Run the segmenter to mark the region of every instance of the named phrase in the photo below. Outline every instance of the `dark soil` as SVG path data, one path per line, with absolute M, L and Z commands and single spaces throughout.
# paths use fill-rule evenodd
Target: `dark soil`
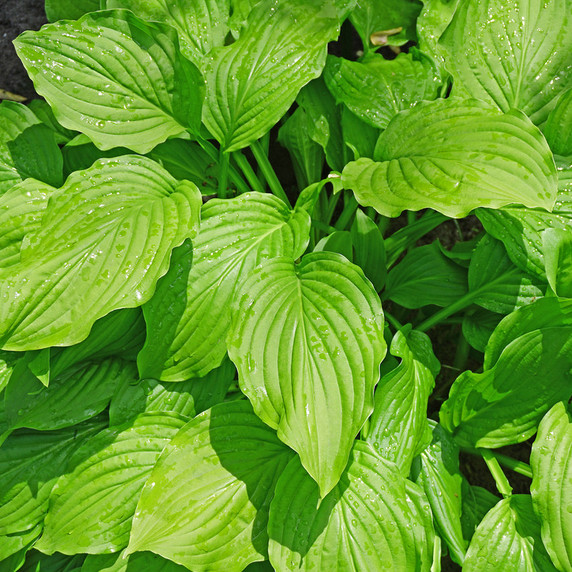
M 27 98 L 37 97 L 32 84 L 25 69 L 17 56 L 12 42 L 19 34 L 28 29 L 38 30 L 47 21 L 44 9 L 44 0 L 0 0 L 0 88 Z

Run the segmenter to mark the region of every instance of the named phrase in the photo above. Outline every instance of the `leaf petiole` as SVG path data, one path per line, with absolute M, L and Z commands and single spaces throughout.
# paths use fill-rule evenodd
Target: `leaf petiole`
M 273 194 L 284 201 L 288 206 L 292 206 L 263 148 L 259 141 L 252 143 L 250 147 L 262 173 L 268 184 L 272 193 Z
M 480 452 L 492 475 L 498 490 L 504 498 L 508 498 L 512 496 L 512 488 L 502 469 L 496 456 L 489 449 L 479 449 Z

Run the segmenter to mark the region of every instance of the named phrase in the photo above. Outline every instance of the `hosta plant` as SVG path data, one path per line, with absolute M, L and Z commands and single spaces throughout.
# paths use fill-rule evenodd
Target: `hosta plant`
M 336 571 L 539 570 L 572 571 L 572 89 L 572 0 L 172 0 L 45 0 L 49 24 L 14 41 L 16 49 L 42 100 L 0 104 L 0 570 L 89 572 L 293 570 Z

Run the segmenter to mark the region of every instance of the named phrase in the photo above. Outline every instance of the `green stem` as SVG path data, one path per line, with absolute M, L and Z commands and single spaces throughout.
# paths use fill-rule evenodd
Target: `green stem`
M 251 144 L 251 149 L 263 175 L 267 182 L 273 194 L 284 201 L 286 205 L 291 206 L 290 202 L 271 164 L 260 143 L 258 141 Z
M 494 480 L 498 490 L 504 498 L 509 498 L 512 494 L 512 488 L 509 482 L 501 468 L 498 460 L 490 450 L 486 449 L 480 449 L 480 452 L 488 467 Z
M 237 151 L 232 153 L 232 157 L 244 175 L 248 183 L 253 190 L 259 192 L 265 192 L 264 184 L 260 180 L 254 171 L 250 164 L 248 160 L 241 151 Z
M 388 322 L 397 330 L 402 330 L 403 326 L 394 316 L 386 311 L 384 311 L 384 315 Z
M 321 230 L 327 234 L 330 234 L 336 230 L 335 228 L 316 219 L 312 219 L 312 225 L 316 228 L 320 230 Z
M 496 458 L 499 463 L 505 467 L 519 474 L 532 479 L 533 477 L 532 469 L 530 465 L 524 462 L 492 450 L 488 450 L 490 455 Z M 462 451 L 475 455 L 481 455 L 483 449 L 475 449 L 462 447 Z
M 229 154 L 221 150 L 219 154 L 219 166 L 218 195 L 219 198 L 224 199 L 228 198 L 228 179 L 230 163 L 230 158 Z
M 470 350 L 470 346 L 464 336 L 462 332 L 461 332 L 458 339 L 455 357 L 452 365 L 460 371 L 464 370 L 467 362 Z
M 475 296 L 475 292 L 469 292 L 457 300 L 451 305 L 441 309 L 414 328 L 420 332 L 425 332 L 457 312 L 462 310 L 471 305 Z
M 365 422 L 360 432 L 360 439 L 363 440 L 367 439 L 370 430 L 370 426 L 371 422 L 369 417 Z
M 326 214 L 324 218 L 325 222 L 326 222 L 330 225 L 337 205 L 342 194 L 341 192 L 332 195 L 327 204 L 328 204 Z
M 349 224 L 357 209 L 359 205 L 352 192 L 350 191 L 349 199 L 345 202 L 343 210 L 334 227 L 338 230 L 344 230 Z

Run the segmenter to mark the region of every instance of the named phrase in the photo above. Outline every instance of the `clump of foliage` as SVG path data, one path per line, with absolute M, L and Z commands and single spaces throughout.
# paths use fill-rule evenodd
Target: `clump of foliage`
M 471 570 L 572 570 L 572 295 L 572 2 L 568 0 L 243 0 L 46 0 L 49 25 L 18 37 L 15 47 L 43 100 L 0 104 L 0 571 L 233 571 L 249 570 L 394 571 L 439 570 L 445 557 Z M 471 485 L 459 460 L 461 451 L 484 460 L 499 491 Z M 461 232 L 453 247 L 418 240 L 448 220 Z M 434 333 L 457 336 L 454 363 L 439 363 Z M 516 460 L 510 447 L 534 439 L 530 459 Z M 532 480 L 526 494 L 512 494 L 514 471 Z M 463 218 L 471 215 L 476 232 L 463 236 Z M 362 45 L 357 54 L 351 40 L 360 36 Z

